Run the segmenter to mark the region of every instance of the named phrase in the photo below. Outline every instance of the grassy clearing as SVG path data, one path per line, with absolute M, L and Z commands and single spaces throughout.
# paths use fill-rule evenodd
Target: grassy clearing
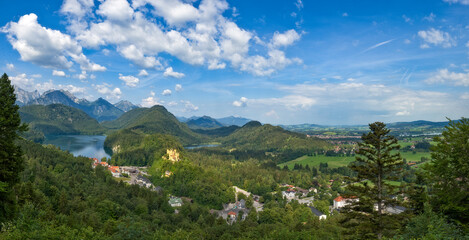
M 304 168 L 307 164 L 311 167 L 318 167 L 320 163 L 328 163 L 328 168 L 335 168 L 347 166 L 351 162 L 355 161 L 355 157 L 333 157 L 321 155 L 313 156 L 309 156 L 305 155 L 299 158 L 277 165 L 282 168 L 287 165 L 289 169 L 293 169 L 294 165 L 297 164 L 303 165 Z M 416 152 L 415 154 L 412 152 L 401 152 L 401 157 L 407 160 L 408 163 L 409 161 L 416 162 L 420 162 L 422 157 L 431 158 L 431 152 Z
M 404 182 L 392 181 L 384 181 L 387 183 L 393 186 L 402 186 L 400 185 Z M 373 183 L 369 180 L 364 181 L 367 182 L 368 182 L 369 186 L 373 186 Z M 363 183 L 353 183 L 353 185 L 361 184 Z
M 427 157 L 425 158 L 430 159 L 431 157 L 431 153 L 429 152 L 416 152 L 415 154 L 412 152 L 401 152 L 401 156 L 402 158 L 407 160 L 408 163 L 410 161 L 415 162 L 420 162 L 422 157 Z
M 305 155 L 294 160 L 284 163 L 277 165 L 282 168 L 286 165 L 287 165 L 289 169 L 293 169 L 294 165 L 296 164 L 300 164 L 304 166 L 307 164 L 311 167 L 318 167 L 320 163 L 328 163 L 328 167 L 330 168 L 334 168 L 346 166 L 351 162 L 355 160 L 355 157 L 333 157 L 321 155 L 313 156 L 309 156 Z

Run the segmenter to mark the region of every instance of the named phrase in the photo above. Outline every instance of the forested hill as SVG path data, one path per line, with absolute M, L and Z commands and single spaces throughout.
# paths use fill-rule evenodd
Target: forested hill
M 18 204 L 19 216 L 0 232 L 0 239 L 140 239 L 164 232 L 158 224 L 152 224 L 163 219 L 168 224 L 176 224 L 172 215 L 174 211 L 168 204 L 168 197 L 135 185 L 130 186 L 114 180 L 109 171 L 99 166 L 94 171 L 91 166 L 92 159 L 81 157 L 75 157 L 52 146 L 44 146 L 23 140 L 17 141 L 24 153 L 25 168 L 21 175 L 21 182 L 14 188 Z
M 228 136 L 219 139 L 223 144 L 223 146 L 240 150 L 273 150 L 277 151 L 290 150 L 307 150 L 311 151 L 331 147 L 328 143 L 322 140 L 315 138 L 310 138 L 303 134 L 287 131 L 282 128 L 268 124 L 263 125 L 259 122 L 255 121 L 251 121 Z
M 177 137 L 184 145 L 189 144 L 196 144 L 203 141 L 204 137 L 190 130 L 186 124 L 179 122 L 175 116 L 166 110 L 163 106 L 157 105 L 150 108 L 139 108 L 131 110 L 125 113 L 119 118 L 113 121 L 101 123 L 103 126 L 111 130 L 128 129 L 141 133 L 148 134 L 158 133 L 167 134 Z M 112 134 L 118 134 L 117 132 Z
M 185 123 L 192 129 L 213 129 L 223 127 L 223 124 L 222 124 L 215 119 L 212 118 L 208 116 L 204 116 L 199 118 L 189 120 Z
M 51 135 L 78 134 L 102 134 L 105 130 L 97 121 L 81 110 L 71 107 L 59 104 L 52 104 L 47 106 L 41 105 L 33 105 L 21 107 L 19 111 L 22 121 L 29 124 L 30 131 L 29 134 L 35 132 L 36 134 Z

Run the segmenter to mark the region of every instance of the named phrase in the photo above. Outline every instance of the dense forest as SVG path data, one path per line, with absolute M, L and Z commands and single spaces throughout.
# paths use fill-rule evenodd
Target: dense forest
M 111 159 L 103 159 L 114 165 L 147 166 L 148 177 L 159 190 L 132 185 L 112 176 L 111 172 L 100 165 L 93 167 L 93 159 L 76 157 L 51 145 L 44 146 L 19 136 L 29 127 L 20 120 L 19 108 L 15 103 L 14 90 L 5 73 L 0 80 L 0 103 L 5 108 L 0 114 L 0 143 L 0 239 L 265 239 L 469 239 L 468 143 L 469 133 L 469 119 L 450 121 L 442 135 L 434 138 L 431 160 L 418 169 L 412 168 L 401 158 L 397 141 L 383 123 L 378 122 L 369 125 L 370 131 L 362 136 L 355 162 L 348 167 L 330 168 L 327 163 L 321 163 L 318 168 L 296 165 L 292 170 L 276 166 L 288 156 L 327 150 L 330 146 L 327 142 L 256 122 L 250 122 L 227 136 L 216 138 L 225 145 L 217 148 L 188 150 L 183 147 L 192 137 L 199 141 L 209 138 L 190 131 L 187 126 L 174 122 L 175 117 L 160 106 L 142 110 L 134 109 L 135 116 L 123 114 L 124 118 L 104 125 L 116 131 L 107 138 L 106 145 L 114 153 Z M 247 218 L 238 217 L 235 221 L 227 221 L 216 214 L 225 204 L 235 202 L 236 198 L 246 200 Z M 317 211 L 295 199 L 287 199 L 283 194 L 293 186 L 299 189 L 315 189 L 307 193 Z M 329 209 L 335 198 L 358 199 L 340 211 Z M 169 199 L 174 196 L 185 197 L 182 206 L 170 206 Z M 396 214 L 382 212 L 383 207 L 400 207 L 404 211 Z M 253 195 L 235 194 L 233 186 L 244 189 Z M 254 206 L 254 201 L 263 206 L 259 212 Z M 320 220 L 316 211 L 323 213 L 327 218 Z M 421 143 L 418 148 L 427 149 L 429 144 Z M 173 126 L 164 133 L 160 129 L 167 126 Z M 151 122 L 152 117 L 158 121 Z
M 342 239 L 347 237 L 346 230 L 342 224 L 343 218 L 342 214 L 333 214 L 325 220 L 320 221 L 312 215 L 308 208 L 294 201 L 289 203 L 281 197 L 278 183 L 287 182 L 300 186 L 308 186 L 312 181 L 316 181 L 318 185 L 325 184 L 329 178 L 338 179 L 342 176 L 338 174 L 329 175 L 321 172 L 314 178 L 311 170 L 279 170 L 262 161 L 250 160 L 233 165 L 232 159 L 214 155 L 208 156 L 195 152 L 183 152 L 184 161 L 171 167 L 175 177 L 167 178 L 155 177 L 154 182 L 164 187 L 164 192 L 158 193 L 134 185 L 130 186 L 111 177 L 110 173 L 101 167 L 91 168 L 91 160 L 83 157 L 74 157 L 51 146 L 45 147 L 23 139 L 16 142 L 24 151 L 25 168 L 20 175 L 21 181 L 14 187 L 18 208 L 15 217 L 3 224 L 0 238 L 7 239 L 43 238 L 54 239 L 169 239 L 197 238 L 208 239 L 253 238 L 280 239 Z M 400 239 L 427 236 L 421 239 L 466 239 L 460 227 L 466 226 L 461 215 L 457 216 L 460 222 L 449 223 L 447 218 L 432 210 L 432 201 L 425 201 L 423 208 L 410 214 L 393 237 Z M 246 220 L 230 225 L 208 212 L 211 207 L 221 207 L 221 203 L 232 200 L 234 194 L 228 191 L 230 185 L 239 186 L 262 196 L 261 200 L 265 203 L 263 211 L 256 214 L 253 210 Z M 176 215 L 168 203 L 167 193 L 192 197 L 195 203 L 183 205 Z M 315 204 L 318 208 L 329 205 L 331 200 L 345 190 L 336 184 L 333 189 L 337 190 L 334 196 L 318 194 Z M 411 196 L 417 202 L 425 192 L 420 192 L 416 185 Z M 164 162 L 160 159 L 159 164 L 154 164 L 155 168 L 164 166 Z M 318 189 L 325 190 L 325 186 Z M 159 138 L 166 136 L 153 136 Z

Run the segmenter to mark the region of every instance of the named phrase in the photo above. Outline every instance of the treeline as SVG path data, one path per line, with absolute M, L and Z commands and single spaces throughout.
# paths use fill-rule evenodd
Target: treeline
M 311 172 L 313 177 L 317 177 L 320 173 L 327 174 L 339 174 L 343 176 L 349 176 L 347 177 L 355 176 L 355 172 L 350 169 L 349 167 L 345 167 L 329 168 L 328 163 L 320 163 L 318 167 L 319 168 L 314 167 L 310 167 L 307 163 L 306 165 L 295 163 L 293 168 L 292 170 Z M 288 166 L 286 164 L 283 168 L 283 170 L 289 170 Z
M 246 161 L 250 159 L 265 160 L 271 161 L 277 164 L 283 163 L 292 160 L 310 153 L 311 150 L 305 149 L 285 149 L 280 151 L 274 148 L 269 148 L 262 150 L 248 150 L 250 149 L 243 150 L 233 149 L 227 150 L 226 148 L 218 147 L 210 147 L 208 148 L 197 148 L 190 151 L 193 152 L 197 152 L 206 155 L 216 155 L 231 158 L 237 161 Z

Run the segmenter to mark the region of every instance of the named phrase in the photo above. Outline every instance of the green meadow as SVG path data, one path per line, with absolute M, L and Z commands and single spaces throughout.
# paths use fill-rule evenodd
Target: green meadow
M 309 156 L 305 155 L 296 159 L 277 165 L 282 168 L 286 165 L 287 165 L 289 169 L 293 169 L 294 165 L 296 164 L 300 164 L 304 166 L 307 164 L 311 167 L 318 167 L 320 163 L 328 163 L 328 167 L 331 168 L 335 168 L 339 167 L 346 166 L 351 162 L 355 160 L 355 157 L 345 157 L 329 156 L 321 155 L 313 156 Z
M 328 163 L 328 168 L 336 168 L 346 166 L 351 162 L 355 160 L 354 156 L 345 157 L 331 156 L 320 155 L 314 156 L 309 156 L 305 155 L 299 158 L 277 165 L 282 168 L 287 165 L 289 169 L 293 169 L 294 165 L 297 164 L 303 165 L 304 168 L 307 164 L 311 167 L 318 167 L 320 163 Z M 431 156 L 431 152 L 401 152 L 401 157 L 408 162 L 412 161 L 413 162 L 420 162 L 422 157 L 426 157 L 429 160 Z

